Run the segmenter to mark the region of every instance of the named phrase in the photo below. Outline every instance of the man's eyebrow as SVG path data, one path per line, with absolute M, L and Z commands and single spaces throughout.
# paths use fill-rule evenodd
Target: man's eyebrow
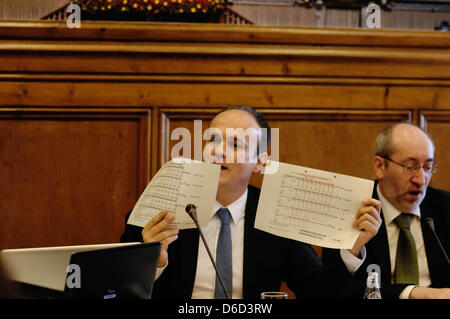
M 410 158 L 406 159 L 406 161 L 412 161 L 419 162 L 416 158 L 412 157 L 408 157 Z M 429 158 L 424 161 L 425 162 L 434 162 L 434 158 Z

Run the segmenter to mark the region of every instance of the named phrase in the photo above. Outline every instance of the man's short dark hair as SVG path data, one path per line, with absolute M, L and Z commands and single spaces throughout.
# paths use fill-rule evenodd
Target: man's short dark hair
M 270 127 L 268 123 L 265 119 L 262 114 L 257 111 L 253 108 L 245 105 L 237 105 L 229 107 L 223 109 L 217 113 L 214 117 L 226 111 L 235 110 L 241 110 L 251 114 L 261 128 L 263 129 L 261 139 L 262 141 L 266 140 L 268 142 L 267 143 L 264 148 L 264 142 L 261 148 L 260 147 L 259 143 L 258 142 L 258 147 L 257 154 L 260 154 L 264 152 L 267 152 L 267 148 L 270 144 L 271 138 L 271 131 Z

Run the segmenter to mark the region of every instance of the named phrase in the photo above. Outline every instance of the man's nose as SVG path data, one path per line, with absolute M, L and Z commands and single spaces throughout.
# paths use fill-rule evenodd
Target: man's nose
M 428 176 L 425 172 L 423 168 L 424 167 L 420 167 L 418 171 L 413 175 L 412 180 L 414 183 L 420 186 L 421 186 L 425 185 L 426 181 L 428 177 Z
M 219 162 L 219 163 L 223 163 L 223 159 L 227 158 L 226 157 L 225 147 L 225 143 L 221 142 L 212 146 L 212 148 L 211 153 L 215 160 Z

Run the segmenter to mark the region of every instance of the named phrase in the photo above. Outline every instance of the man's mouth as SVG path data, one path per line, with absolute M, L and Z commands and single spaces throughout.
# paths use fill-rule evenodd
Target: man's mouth
M 412 190 L 407 192 L 408 197 L 413 200 L 417 200 L 422 193 L 422 191 L 418 190 Z
M 214 161 L 213 164 L 220 165 L 221 167 L 221 172 L 223 170 L 227 170 L 228 168 L 224 165 L 222 163 L 218 163 Z

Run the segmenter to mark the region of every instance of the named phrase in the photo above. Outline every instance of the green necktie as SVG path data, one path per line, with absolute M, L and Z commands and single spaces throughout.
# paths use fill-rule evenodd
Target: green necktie
M 412 284 L 419 285 L 419 273 L 417 252 L 415 242 L 410 230 L 410 214 L 401 213 L 395 220 L 395 222 L 399 228 L 400 232 L 399 233 L 397 248 L 396 260 L 394 276 L 394 283 L 399 284 Z

